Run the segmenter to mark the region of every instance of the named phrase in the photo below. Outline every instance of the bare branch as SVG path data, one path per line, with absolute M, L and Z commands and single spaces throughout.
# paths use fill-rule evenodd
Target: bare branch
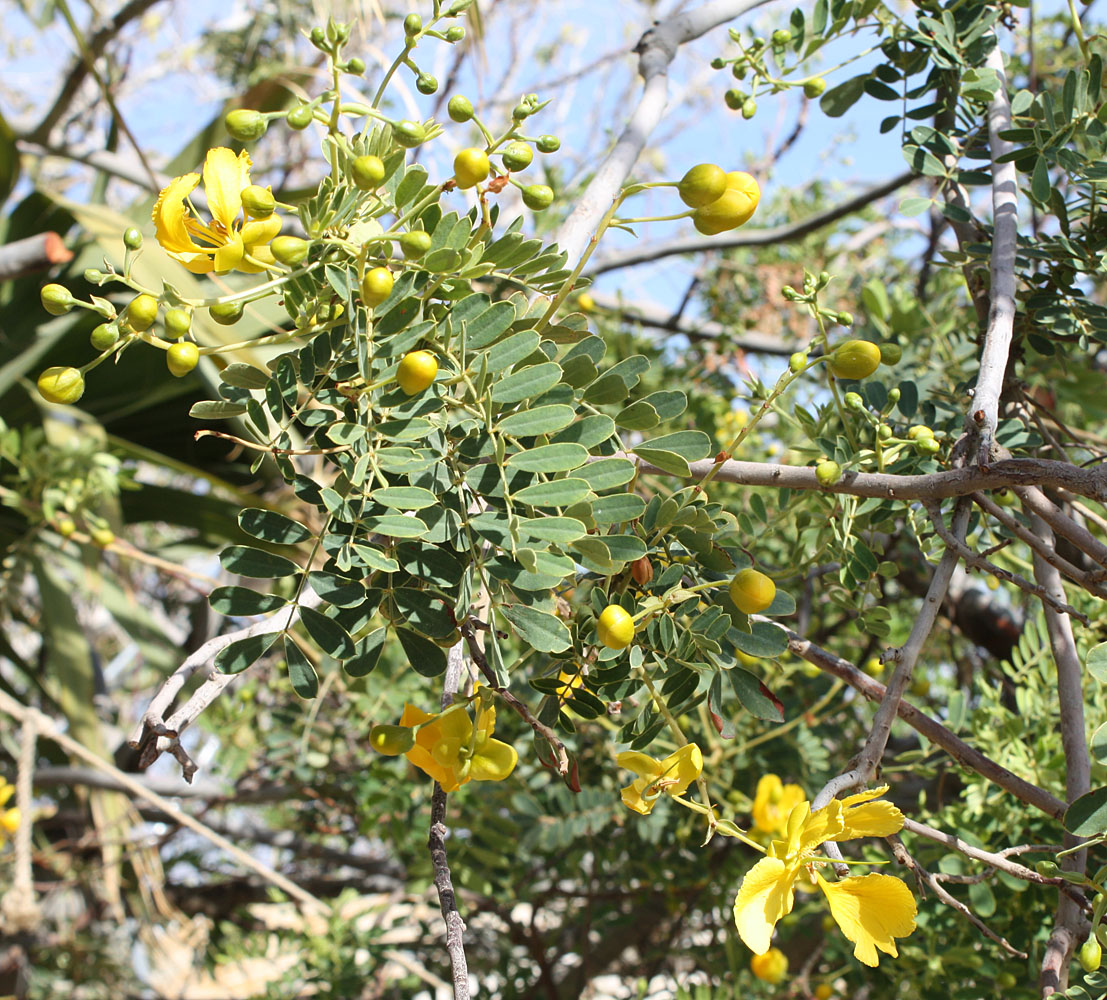
M 1026 593 L 1039 598 L 1055 612 L 1059 614 L 1069 615 L 1076 618 L 1086 625 L 1091 624 L 1087 616 L 1068 604 L 1058 600 L 1043 586 L 1033 583 L 1014 573 L 997 566 L 976 552 L 946 529 L 943 523 L 940 511 L 935 505 L 926 504 L 932 525 L 941 539 L 970 565 L 1008 581 Z
M 14 835 L 14 868 L 11 886 L 0 897 L 0 921 L 7 932 L 27 931 L 37 926 L 41 918 L 41 911 L 35 897 L 32 854 L 33 794 L 32 782 L 38 733 L 35 716 L 25 713 L 22 718 L 16 789 L 16 803 L 20 811 L 20 821 Z
M 656 24 L 643 35 L 635 51 L 639 53 L 639 72 L 643 79 L 643 92 L 619 139 L 580 197 L 576 208 L 559 229 L 556 241 L 567 254 L 570 265 L 580 259 L 600 220 L 622 188 L 652 133 L 663 117 L 668 101 L 668 70 L 680 46 L 757 7 L 766 0 L 711 0 L 692 10 L 673 15 Z
M 1087 747 L 1082 683 L 1083 671 L 1069 619 L 1057 612 L 1052 602 L 1043 602 L 1043 611 L 1056 669 L 1061 736 L 1066 765 L 1066 797 L 1070 803 L 1090 790 L 1090 761 Z M 1067 989 L 1068 967 L 1074 948 L 1087 933 L 1087 926 L 1079 910 L 1069 898 L 1062 896 L 1058 901 L 1054 928 L 1045 948 L 1039 983 L 1043 997 Z M 1063 601 L 1066 592 L 1059 571 L 1035 550 L 1033 556 L 1035 577 L 1043 588 L 1056 600 Z M 1081 850 L 1065 855 L 1062 861 L 1064 869 L 1084 874 L 1086 868 L 1087 850 Z M 1052 533 L 1044 520 L 1036 516 L 1031 520 L 1034 530 L 1048 547 L 1053 543 Z M 1081 840 L 1066 834 L 1066 847 L 1075 847 Z
M 45 232 L 0 246 L 0 281 L 7 280 L 46 270 L 57 264 L 65 263 L 73 258 L 73 252 L 66 247 L 61 237 L 56 232 Z
M 1018 950 L 1004 938 L 993 931 L 974 913 L 963 903 L 951 895 L 940 882 L 915 859 L 909 853 L 898 836 L 893 836 L 886 838 L 893 849 L 893 854 L 899 862 L 912 870 L 921 883 L 926 885 L 939 899 L 964 916 L 986 936 L 998 944 L 1010 955 L 1023 959 L 1029 958 L 1027 954 Z
M 768 246 L 798 240 L 844 217 L 859 211 L 878 199 L 892 193 L 915 179 L 915 174 L 908 171 L 888 180 L 869 187 L 837 205 L 790 224 L 761 229 L 744 229 L 714 237 L 685 237 L 659 243 L 646 244 L 626 250 L 605 255 L 589 262 L 582 273 L 588 277 L 618 269 L 652 262 L 670 256 L 755 246 Z
M 1011 150 L 1011 144 L 999 135 L 1011 127 L 1011 112 L 1002 53 L 997 42 L 984 63 L 999 76 L 999 85 L 988 109 L 988 124 L 992 179 L 993 233 L 990 270 L 991 276 L 989 317 L 968 425 L 978 430 L 977 464 L 986 465 L 990 459 L 998 418 L 998 406 L 1010 352 L 1015 312 L 1015 267 L 1018 221 L 1018 183 L 1014 162 L 999 162 L 1000 158 Z
M 1040 518 L 1057 534 L 1065 538 L 1094 561 L 1107 569 L 1107 546 L 1094 537 L 1089 531 L 1071 519 L 1039 489 L 1029 486 L 1014 489 L 1027 510 Z
M 901 699 L 897 711 L 899 718 L 933 743 L 943 749 L 962 766 L 977 773 L 1054 819 L 1061 820 L 1067 807 L 1065 802 L 1011 772 L 966 743 L 940 723 Z M 787 631 L 789 650 L 823 670 L 843 680 L 871 701 L 883 702 L 887 693 L 887 687 L 850 663 L 793 632 Z

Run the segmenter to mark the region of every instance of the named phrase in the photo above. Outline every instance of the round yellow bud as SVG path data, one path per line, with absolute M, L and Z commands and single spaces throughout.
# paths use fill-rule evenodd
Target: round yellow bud
M 635 626 L 631 615 L 619 605 L 611 604 L 604 608 L 599 617 L 597 624 L 597 632 L 600 643 L 609 649 L 620 650 L 630 645 L 633 640 L 635 632 Z
M 375 267 L 366 272 L 361 280 L 360 287 L 362 300 L 367 308 L 373 308 L 386 300 L 391 293 L 394 283 L 394 278 L 391 271 L 385 267 Z
M 754 614 L 762 612 L 772 604 L 776 593 L 775 584 L 768 576 L 752 568 L 747 568 L 738 572 L 729 584 L 729 592 L 731 599 L 740 612 L 747 614 Z
M 154 296 L 147 294 L 140 294 L 130 302 L 125 311 L 125 318 L 131 329 L 137 332 L 145 331 L 156 321 L 158 312 L 158 301 Z
M 57 404 L 73 404 L 81 398 L 85 387 L 83 376 L 77 368 L 64 366 L 53 366 L 43 371 L 39 376 L 36 384 L 39 393 L 46 401 Z
M 751 960 L 751 970 L 755 976 L 765 982 L 775 985 L 781 983 L 787 974 L 788 966 L 788 959 L 779 949 L 772 947 L 762 955 L 755 955 Z
M 438 370 L 437 358 L 429 351 L 422 350 L 407 353 L 399 364 L 396 375 L 396 380 L 402 390 L 408 395 L 415 395 L 424 391 L 433 383 Z
M 171 345 L 166 353 L 166 363 L 171 374 L 177 377 L 182 377 L 192 371 L 197 365 L 199 358 L 199 350 L 196 344 L 190 341 L 183 341 Z

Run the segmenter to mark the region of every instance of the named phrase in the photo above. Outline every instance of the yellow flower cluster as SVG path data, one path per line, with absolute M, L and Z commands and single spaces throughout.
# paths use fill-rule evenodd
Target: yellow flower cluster
M 21 822 L 21 811 L 18 807 L 4 808 L 16 791 L 15 787 L 0 777 L 0 847 L 4 843 L 6 838 L 14 835 Z
M 828 899 L 831 914 L 844 934 L 854 945 L 854 956 L 867 966 L 876 967 L 879 961 L 878 950 L 894 957 L 898 954 L 894 938 L 906 936 L 915 929 L 916 902 L 907 886 L 895 877 L 878 874 L 848 877 L 834 882 L 822 876 L 830 861 L 815 854 L 823 842 L 892 835 L 902 829 L 905 817 L 892 803 L 872 801 L 885 793 L 887 785 L 831 802 L 826 808 L 813 813 L 806 799 L 791 809 L 782 838 L 773 840 L 767 855 L 746 874 L 734 904 L 734 919 L 741 938 L 757 956 L 768 953 L 776 923 L 793 909 L 795 882 L 802 876 L 814 881 Z
M 765 775 L 759 780 L 752 809 L 753 826 L 757 832 L 770 836 L 784 834 L 788 819 L 794 807 L 806 799 L 803 788 L 795 784 L 784 785 L 778 775 L 770 773 Z
M 628 751 L 617 754 L 617 762 L 619 766 L 635 773 L 638 777 L 632 784 L 622 789 L 621 796 L 623 803 L 632 810 L 644 815 L 648 815 L 661 795 L 678 796 L 683 794 L 691 783 L 697 779 L 702 772 L 703 760 L 700 748 L 695 744 L 687 744 L 660 762 L 638 751 Z

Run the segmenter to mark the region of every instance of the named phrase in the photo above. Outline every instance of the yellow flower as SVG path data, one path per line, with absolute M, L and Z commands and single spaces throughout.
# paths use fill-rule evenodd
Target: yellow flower
M 788 958 L 778 949 L 773 947 L 762 955 L 755 955 L 750 962 L 751 970 L 757 978 L 774 985 L 780 983 L 785 978 L 788 968 Z
M 894 957 L 898 954 L 894 938 L 906 936 L 915 929 L 916 904 L 908 887 L 896 877 L 873 874 L 828 882 L 818 871 L 829 862 L 814 856 L 822 842 L 888 836 L 901 830 L 905 819 L 900 811 L 890 803 L 872 801 L 887 791 L 887 785 L 831 802 L 826 808 L 812 813 L 806 800 L 793 807 L 786 826 L 786 839 L 773 841 L 768 854 L 746 874 L 734 903 L 734 919 L 741 938 L 758 955 L 767 953 L 776 923 L 793 909 L 794 885 L 801 873 L 814 878 L 829 901 L 832 917 L 854 946 L 854 956 L 863 963 L 875 968 L 879 962 L 878 950 Z
M 15 792 L 15 787 L 0 777 L 0 846 L 4 844 L 5 836 L 13 836 L 20 825 L 21 819 L 21 810 L 17 807 L 7 809 L 3 808 Z
M 617 762 L 619 766 L 633 772 L 639 776 L 632 784 L 622 789 L 621 796 L 623 803 L 629 808 L 643 815 L 649 814 L 661 793 L 673 796 L 681 795 L 702 771 L 703 761 L 700 749 L 696 744 L 687 744 L 660 762 L 640 752 L 628 751 L 617 754 Z
M 511 774 L 518 760 L 517 751 L 509 744 L 492 738 L 495 722 L 495 708 L 490 706 L 479 711 L 475 728 L 465 705 L 456 705 L 437 715 L 431 715 L 410 704 L 406 703 L 400 726 L 416 727 L 415 744 L 405 755 L 409 761 L 439 783 L 445 792 L 451 792 L 471 780 L 503 780 Z
M 752 810 L 753 825 L 756 830 L 768 834 L 779 834 L 785 831 L 788 818 L 793 808 L 806 798 L 801 787 L 795 784 L 783 785 L 778 775 L 766 774 L 759 780 Z
M 242 191 L 250 185 L 251 158 L 244 150 L 238 154 L 225 146 L 208 150 L 203 169 L 203 181 L 212 220 L 205 223 L 189 200 L 189 195 L 200 184 L 201 175 L 194 172 L 175 178 L 161 191 L 152 213 L 157 240 L 164 249 L 193 273 L 224 272 L 236 270 L 255 274 L 274 262 L 268 244 L 280 232 L 282 221 L 276 213 L 253 221 L 242 207 Z

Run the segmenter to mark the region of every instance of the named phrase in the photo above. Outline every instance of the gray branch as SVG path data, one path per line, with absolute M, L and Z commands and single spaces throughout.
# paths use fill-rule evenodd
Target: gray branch
M 761 229 L 744 229 L 714 237 L 685 237 L 658 243 L 646 244 L 623 251 L 614 252 L 592 260 L 582 272 L 587 276 L 592 276 L 623 268 L 651 262 L 674 255 L 693 254 L 744 247 L 767 246 L 798 240 L 838 220 L 863 209 L 876 200 L 894 192 L 914 179 L 916 175 L 909 170 L 895 177 L 870 187 L 837 205 L 790 224 Z
M 1090 790 L 1090 761 L 1087 747 L 1082 683 L 1083 672 L 1069 618 L 1057 612 L 1052 603 L 1043 601 L 1043 611 L 1056 668 L 1061 737 L 1066 763 L 1066 797 L 1070 803 Z M 1039 984 L 1042 997 L 1065 991 L 1068 985 L 1068 967 L 1074 948 L 1087 933 L 1088 927 L 1078 907 L 1063 894 L 1058 901 L 1054 926 L 1043 955 Z M 1064 602 L 1065 591 L 1059 570 L 1035 550 L 1033 554 L 1034 572 L 1039 584 L 1058 601 Z M 1065 869 L 1083 874 L 1086 868 L 1087 850 L 1081 850 L 1065 855 L 1061 862 Z M 1046 546 L 1053 546 L 1053 535 L 1043 518 L 1033 516 L 1031 525 Z M 1066 834 L 1065 847 L 1074 847 L 1082 841 Z
M 931 742 L 943 749 L 962 766 L 977 773 L 1054 819 L 1060 820 L 1067 807 L 1066 803 L 1008 770 L 966 743 L 943 725 L 905 701 L 900 700 L 896 713 L 901 719 Z M 883 703 L 888 692 L 885 686 L 850 663 L 789 630 L 787 634 L 790 651 L 823 670 L 843 680 L 869 700 Z
M 977 464 L 986 465 L 990 459 L 998 418 L 998 406 L 1011 345 L 1015 312 L 1015 265 L 1018 224 L 1018 187 L 1015 163 L 998 163 L 999 158 L 1011 150 L 1011 144 L 999 136 L 1001 132 L 1011 128 L 1011 112 L 1002 53 L 997 43 L 988 56 L 985 65 L 998 73 L 1000 84 L 988 108 L 988 125 L 992 175 L 993 237 L 990 266 L 991 276 L 990 310 L 969 422 L 978 432 Z
M 624 185 L 652 133 L 663 117 L 668 102 L 668 70 L 680 46 L 696 39 L 713 29 L 759 6 L 766 0 L 711 0 L 696 9 L 674 15 L 656 24 L 643 35 L 636 49 L 639 55 L 639 72 L 643 80 L 642 95 L 615 145 L 580 197 L 576 208 L 559 229 L 556 242 L 567 253 L 570 266 L 581 258 L 602 217 L 608 210 Z

